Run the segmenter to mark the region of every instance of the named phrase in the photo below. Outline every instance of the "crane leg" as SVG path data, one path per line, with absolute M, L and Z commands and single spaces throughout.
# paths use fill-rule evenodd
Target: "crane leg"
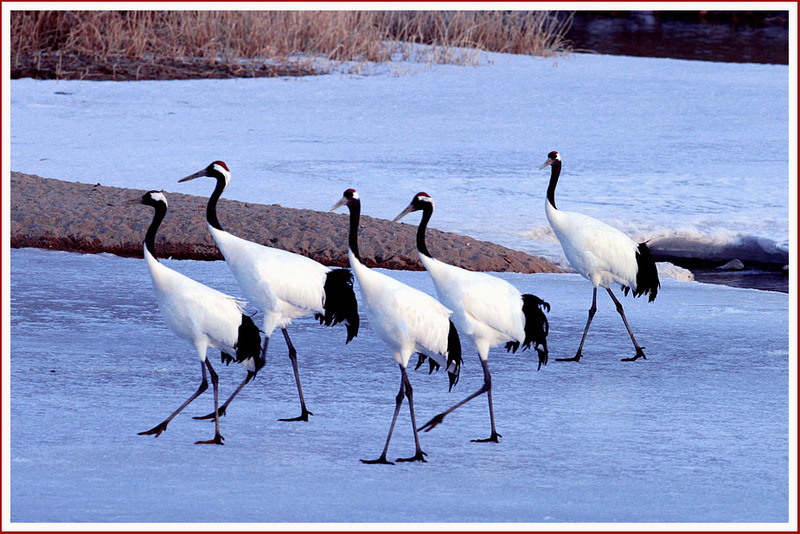
M 214 396 L 215 432 L 215 436 L 211 440 L 197 441 L 196 444 L 214 444 L 223 445 L 224 437 L 220 435 L 219 422 L 218 389 L 218 376 L 208 359 L 206 359 L 205 364 L 209 371 L 213 388 Z
M 227 407 L 249 381 L 251 379 L 251 375 L 248 375 L 231 395 L 218 409 L 218 416 L 222 416 L 226 415 L 226 409 Z M 212 412 L 203 416 L 196 416 L 192 419 L 199 420 L 206 420 L 215 418 L 215 413 Z
M 405 372 L 401 365 L 401 371 L 403 371 L 403 375 L 401 378 L 400 389 L 396 397 L 396 405 L 391 425 L 390 426 L 389 433 L 381 456 L 375 460 L 361 460 L 362 463 L 369 464 L 393 464 L 393 462 L 389 462 L 386 458 L 390 441 L 396 422 L 397 417 L 404 397 L 405 397 L 405 384 L 406 380 L 404 378 Z
M 487 393 L 489 408 L 491 427 L 491 433 L 490 437 L 482 439 L 473 439 L 472 442 L 491 442 L 498 443 L 501 436 L 496 430 L 495 423 L 495 419 L 493 411 L 493 407 L 491 385 L 491 377 L 488 365 L 488 361 L 481 359 L 484 372 L 484 388 L 486 389 Z
M 218 415 L 222 416 L 226 415 L 226 410 L 228 406 L 250 380 L 256 375 L 257 371 L 255 372 L 248 371 L 246 378 L 242 382 L 226 401 L 219 408 Z M 261 353 L 261 361 L 260 368 L 258 361 L 256 365 L 257 370 L 263 367 L 265 360 L 269 337 L 265 337 Z M 197 416 L 192 418 L 196 420 L 206 420 L 215 418 L 215 414 L 213 412 L 202 416 Z
M 281 421 L 308 421 L 308 416 L 313 414 L 306 407 L 298 370 L 296 354 L 297 352 L 292 343 L 286 328 L 282 328 L 283 335 L 289 351 L 289 357 L 291 361 L 294 373 L 297 388 L 300 399 L 301 407 L 301 415 L 293 418 L 278 419 Z
M 584 345 L 591 323 L 596 312 L 597 287 L 593 287 L 593 295 L 592 304 L 589 310 L 588 318 L 581 341 L 575 356 L 571 358 L 557 358 L 556 361 L 573 361 L 578 362 L 582 356 L 582 349 Z
M 498 438 L 502 436 L 496 432 L 494 420 L 493 407 L 491 399 L 491 375 L 489 371 L 487 360 L 481 358 L 481 362 L 484 370 L 484 382 L 481 388 L 447 410 L 435 416 L 418 430 L 428 432 L 439 424 L 443 422 L 444 417 L 476 397 L 484 393 L 488 393 L 491 424 L 492 430 L 492 434 L 489 438 L 476 440 L 471 440 L 475 442 L 499 442 Z
M 405 368 L 401 367 L 402 379 L 405 386 L 405 395 L 408 400 L 411 420 L 415 443 L 415 456 L 408 458 L 398 458 L 396 462 L 410 462 L 417 461 L 426 462 L 424 457 L 426 454 L 421 450 L 418 432 L 416 427 L 415 416 L 413 401 L 413 389 L 408 378 L 407 373 Z
M 640 358 L 646 359 L 643 349 L 637 342 L 626 318 L 622 305 L 611 290 L 610 288 L 606 288 L 608 292 L 615 304 L 617 310 L 621 317 L 630 336 L 636 350 L 635 356 L 628 358 L 624 358 L 620 361 L 634 361 Z
M 143 432 L 139 432 L 138 435 L 155 435 L 156 439 L 164 431 L 165 431 L 169 422 L 196 398 L 208 388 L 208 382 L 204 363 L 201 362 L 202 379 L 201 383 L 196 392 L 185 401 L 182 405 L 163 421 L 151 429 Z

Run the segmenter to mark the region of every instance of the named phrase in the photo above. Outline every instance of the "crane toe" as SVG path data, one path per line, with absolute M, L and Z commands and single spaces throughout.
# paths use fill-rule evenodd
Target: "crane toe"
M 159 437 L 161 433 L 165 431 L 167 427 L 167 423 L 163 422 L 155 427 L 149 430 L 137 433 L 140 435 L 154 435 L 155 438 Z
M 647 359 L 642 347 L 637 347 L 635 356 L 628 358 L 624 358 L 620 360 L 625 362 L 638 360 L 639 358 L 646 359 Z
M 196 416 L 192 418 L 195 420 L 211 420 L 215 419 L 215 414 L 216 413 L 212 412 L 203 416 Z M 226 407 L 220 407 L 218 411 L 219 418 L 220 417 L 226 415 Z
M 302 413 L 298 416 L 293 418 L 282 418 L 277 420 L 287 422 L 299 421 L 303 421 L 307 422 L 310 415 L 314 414 L 306 409 L 303 409 Z
M 413 462 L 417 461 L 424 462 L 428 461 L 424 458 L 427 454 L 420 450 L 413 457 L 405 458 L 397 458 L 395 462 Z
M 373 460 L 367 460 L 361 459 L 360 461 L 365 464 L 377 464 L 394 465 L 394 463 L 387 460 L 385 456 L 381 456 L 380 458 Z
M 431 430 L 439 424 L 443 422 L 444 414 L 438 414 L 425 424 L 418 428 L 418 431 L 423 431 L 427 432 Z
M 495 443 L 499 443 L 499 438 L 503 436 L 497 432 L 493 432 L 491 436 L 487 438 L 481 439 L 475 439 L 471 440 L 472 442 L 483 443 L 491 442 Z
M 224 439 L 225 439 L 221 434 L 217 433 L 214 438 L 210 440 L 200 441 L 196 441 L 195 444 L 212 444 L 223 445 Z

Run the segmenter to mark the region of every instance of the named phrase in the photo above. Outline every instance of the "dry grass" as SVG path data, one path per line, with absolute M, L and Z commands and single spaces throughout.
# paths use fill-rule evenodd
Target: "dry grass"
M 11 11 L 11 66 L 24 62 L 71 58 L 108 66 L 124 61 L 155 62 L 168 61 L 235 64 L 247 60 L 289 63 L 321 58 L 334 62 L 385 62 L 398 59 L 415 59 L 429 62 L 466 64 L 475 63 L 482 50 L 552 57 L 569 51 L 564 37 L 572 18 L 550 12 L 453 11 Z M 413 47 L 412 43 L 432 45 L 428 47 Z

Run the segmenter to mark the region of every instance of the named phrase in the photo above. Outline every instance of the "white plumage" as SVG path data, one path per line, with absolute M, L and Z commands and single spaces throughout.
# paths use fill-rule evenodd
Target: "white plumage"
M 213 237 L 248 301 L 265 313 L 264 331 L 267 336 L 271 336 L 276 327 L 282 329 L 291 324 L 293 319 L 314 313 L 324 313 L 324 294 L 323 287 L 327 273 L 331 270 L 315 261 L 303 256 L 251 242 L 209 225 L 209 229 Z
M 403 367 L 407 367 L 411 354 L 420 353 L 433 359 L 441 365 L 446 365 L 445 356 L 448 351 L 448 337 L 451 311 L 429 295 L 404 284 L 384 274 L 365 267 L 350 250 L 348 256 L 363 296 L 366 309 L 365 312 L 374 331 L 389 347 L 397 363 Z
M 573 358 L 557 359 L 561 361 L 578 361 L 582 356 L 582 349 L 596 309 L 597 287 L 604 287 L 615 304 L 636 349 L 636 355 L 622 361 L 633 361 L 639 358 L 646 358 L 642 348 L 638 344 L 628 323 L 622 305 L 611 290 L 611 284 L 620 284 L 625 294 L 632 290 L 633 296 L 648 295 L 650 303 L 656 298 L 660 284 L 656 267 L 652 254 L 645 243 L 637 244 L 621 231 L 598 220 L 583 214 L 558 210 L 555 201 L 555 190 L 561 171 L 562 161 L 557 151 L 548 153 L 548 159 L 541 167 L 551 166 L 551 174 L 545 206 L 546 215 L 563 249 L 565 256 L 574 269 L 593 284 L 593 299 L 584 333 L 576 354 Z
M 546 204 L 546 214 L 555 234 L 562 246 L 565 256 L 574 269 L 590 281 L 596 287 L 607 287 L 613 284 L 636 287 L 637 264 L 635 260 L 638 245 L 621 231 L 598 220 L 580 213 L 557 210 L 548 200 Z
M 396 217 L 395 222 L 413 211 L 422 211 L 423 215 L 417 231 L 417 247 L 420 259 L 433 281 L 439 300 L 447 307 L 453 310 L 453 321 L 461 334 L 469 336 L 479 355 L 484 373 L 484 383 L 480 389 L 448 410 L 436 416 L 420 428 L 428 431 L 441 423 L 445 416 L 467 402 L 483 393 L 487 393 L 491 425 L 491 434 L 489 438 L 474 441 L 488 441 L 497 442 L 500 435 L 496 430 L 492 403 L 491 376 L 488 365 L 488 356 L 490 349 L 504 343 L 509 350 L 515 350 L 522 344 L 526 349 L 533 343 L 539 354 L 539 367 L 547 362 L 546 338 L 548 331 L 548 322 L 542 310 L 550 308 L 547 303 L 532 295 L 523 295 L 511 283 L 486 273 L 470 271 L 448 264 L 433 258 L 426 245 L 426 230 L 434 209 L 434 201 L 427 193 L 419 192 L 412 200 L 408 207 Z
M 373 330 L 388 346 L 401 371 L 401 381 L 394 414 L 387 439 L 381 456 L 376 460 L 361 462 L 368 463 L 389 463 L 386 458 L 394 426 L 404 397 L 408 399 L 416 448 L 415 456 L 408 458 L 400 458 L 396 461 L 424 461 L 425 453 L 421 450 L 415 419 L 412 388 L 406 370 L 409 359 L 415 352 L 430 358 L 446 369 L 450 377 L 450 388 L 457 382 L 461 364 L 461 347 L 457 332 L 450 318 L 452 312 L 435 299 L 425 293 L 410 287 L 390 277 L 366 267 L 360 260 L 357 237 L 360 217 L 360 198 L 355 190 L 347 189 L 342 199 L 330 210 L 346 205 L 350 212 L 350 224 L 348 257 L 362 294 L 366 315 Z
M 157 302 L 166 324 L 175 335 L 192 343 L 201 362 L 202 382 L 196 393 L 164 421 L 152 429 L 141 433 L 158 437 L 176 415 L 207 388 L 206 367 L 210 374 L 214 390 L 215 410 L 213 414 L 216 430 L 213 440 L 197 442 L 221 444 L 224 438 L 219 433 L 218 378 L 206 355 L 208 348 L 218 349 L 231 358 L 242 363 L 248 371 L 248 376 L 239 388 L 237 393 L 264 364 L 259 358 L 260 338 L 258 330 L 244 311 L 241 303 L 232 297 L 189 278 L 161 264 L 154 256 L 155 235 L 168 209 L 166 196 L 162 192 L 151 191 L 135 202 L 149 205 L 155 209 L 155 214 L 146 236 L 144 246 L 144 255 L 152 280 Z
M 152 280 L 158 305 L 166 324 L 176 336 L 191 341 L 196 347 L 200 345 L 234 354 L 238 335 L 237 331 L 244 310 L 234 298 L 202 284 L 161 264 L 145 246 L 144 255 Z M 201 361 L 205 361 L 205 352 L 203 348 Z
M 207 209 L 208 228 L 247 300 L 263 312 L 263 330 L 265 335 L 262 353 L 266 357 L 268 341 L 275 329 L 280 327 L 288 348 L 301 405 L 301 416 L 282 421 L 307 421 L 311 413 L 306 407 L 297 365 L 296 352 L 286 328 L 295 319 L 312 313 L 324 324 L 333 325 L 343 322 L 348 326 L 347 344 L 356 336 L 359 324 L 356 301 L 352 286 L 352 275 L 345 269 L 331 269 L 305 256 L 266 246 L 243 239 L 223 230 L 217 217 L 216 208 L 218 200 L 230 181 L 230 171 L 223 161 L 215 161 L 206 168 L 179 181 L 183 182 L 200 177 L 213 177 L 216 181 L 216 187 L 209 199 Z M 229 403 L 230 399 L 223 406 L 223 410 Z

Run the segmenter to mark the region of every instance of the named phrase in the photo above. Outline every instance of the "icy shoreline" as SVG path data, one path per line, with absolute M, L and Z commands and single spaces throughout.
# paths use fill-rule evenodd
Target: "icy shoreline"
M 149 210 L 126 205 L 128 201 L 139 198 L 145 191 L 70 182 L 12 172 L 10 188 L 11 198 L 11 247 L 16 248 L 37 248 L 89 253 L 109 252 L 117 255 L 141 257 L 143 236 L 150 216 Z M 226 227 L 244 238 L 307 256 L 328 265 L 346 266 L 346 215 L 238 202 L 223 199 L 220 204 Z M 430 234 L 431 247 L 443 261 L 473 270 L 504 272 L 560 272 L 559 268 L 546 260 L 488 242 L 431 229 Z M 218 260 L 222 258 L 207 229 L 205 218 L 206 198 L 169 192 L 170 213 L 157 243 L 160 255 L 177 259 Z M 364 257 L 369 266 L 391 269 L 422 270 L 414 244 L 415 226 L 395 223 L 364 216 Z
M 698 271 L 713 270 L 737 258 L 748 271 L 776 279 L 780 290 L 787 291 L 789 282 L 777 275 L 786 264 L 793 196 L 789 177 L 788 68 L 778 65 L 725 64 L 692 61 L 576 54 L 558 61 L 491 53 L 475 68 L 435 67 L 396 77 L 384 68 L 357 77 L 346 73 L 304 78 L 130 82 L 107 82 L 14 80 L 11 86 L 11 161 L 13 168 L 40 175 L 111 186 L 178 191 L 203 197 L 210 192 L 207 184 L 192 182 L 181 188 L 176 180 L 219 158 L 226 161 L 234 176 L 224 198 L 263 205 L 280 202 L 282 207 L 326 211 L 349 186 L 360 191 L 366 214 L 384 220 L 393 218 L 417 191 L 425 191 L 438 200 L 432 226 L 562 264 L 562 248 L 551 234 L 542 207 L 549 174 L 538 169 L 549 149 L 561 151 L 565 165 L 558 192 L 560 208 L 580 212 L 609 223 L 639 241 L 650 240 L 658 257 Z M 117 128 L 122 117 L 128 128 Z
M 686 235 L 676 231 L 673 236 L 656 237 L 650 240 L 648 244 L 653 252 L 664 259 L 682 259 L 710 264 L 725 263 L 737 258 L 745 264 L 782 267 L 789 263 L 789 253 L 788 248 L 771 239 L 752 235 L 734 235 L 716 238 Z
M 124 207 L 124 200 L 139 195 L 141 191 L 67 182 L 12 172 L 11 189 L 11 246 L 94 253 L 107 252 L 123 256 L 139 256 L 141 252 L 141 231 L 144 227 L 146 216 Z M 694 240 L 683 246 L 677 238 L 654 240 L 649 243 L 657 259 L 661 276 L 686 281 L 695 280 L 729 286 L 788 292 L 788 273 L 780 270 L 788 261 L 788 254 L 775 245 L 771 253 L 764 245 L 764 240 L 743 240 L 741 245 L 707 245 Z M 224 201 L 228 215 L 237 224 L 248 217 L 257 220 L 257 228 L 244 227 L 244 233 L 254 239 L 312 257 L 326 264 L 344 266 L 346 262 L 342 252 L 344 226 L 335 224 L 336 216 L 306 210 Z M 431 237 L 440 257 L 449 262 L 475 270 L 522 273 L 571 271 L 569 264 L 549 261 L 492 243 L 431 229 Z M 219 252 L 205 231 L 202 198 L 172 193 L 176 198 L 178 227 L 165 226 L 165 235 L 161 244 L 165 256 L 180 259 L 219 260 Z M 384 268 L 419 270 L 420 266 L 413 248 L 414 225 L 398 225 L 368 218 L 373 225 L 370 264 Z M 719 269 L 719 262 L 729 257 L 742 258 L 745 263 L 741 269 Z M 92 221 L 87 214 L 89 205 L 104 206 L 106 210 Z M 304 234 L 311 228 L 328 239 L 319 244 Z M 128 218 L 129 222 L 113 225 L 107 221 Z M 342 233 L 339 240 L 331 237 Z
M 691 271 L 697 281 L 747 288 L 778 291 L 786 293 L 789 291 L 789 249 L 768 238 L 746 235 L 737 235 L 715 239 L 682 235 L 676 232 L 674 236 L 653 238 L 648 243 L 657 261 L 673 263 Z

